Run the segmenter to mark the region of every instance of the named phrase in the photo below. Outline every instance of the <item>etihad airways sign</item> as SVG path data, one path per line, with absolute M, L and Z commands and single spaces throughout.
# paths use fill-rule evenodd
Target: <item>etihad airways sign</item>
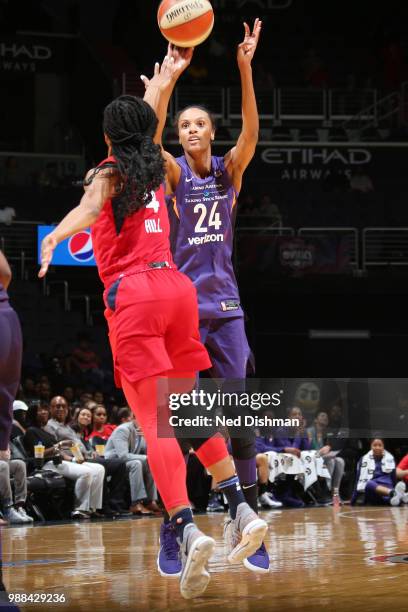
M 360 165 L 369 163 L 372 157 L 371 153 L 368 149 L 352 147 L 341 149 L 319 147 L 307 148 L 291 148 L 267 148 L 262 151 L 262 159 L 266 164 L 298 165 L 305 166 L 322 165 L 326 166 L 336 162 L 346 166 L 351 165 Z
M 274 167 L 278 170 L 280 179 L 285 180 L 318 180 L 323 179 L 330 175 L 333 166 L 350 179 L 351 173 L 351 169 L 356 166 L 366 165 L 370 163 L 372 159 L 372 154 L 370 150 L 363 148 L 356 147 L 342 148 L 329 148 L 323 147 L 297 148 L 293 147 L 275 148 L 270 147 L 263 150 L 260 157 L 263 163 Z

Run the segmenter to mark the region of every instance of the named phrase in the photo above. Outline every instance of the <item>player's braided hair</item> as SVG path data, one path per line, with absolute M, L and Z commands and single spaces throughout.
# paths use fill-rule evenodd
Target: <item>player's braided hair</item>
M 152 200 L 152 194 L 164 180 L 165 174 L 165 168 L 160 146 L 153 143 L 153 139 L 157 126 L 158 120 L 152 108 L 145 101 L 140 98 L 128 95 L 122 95 L 114 100 L 104 109 L 103 132 L 110 138 L 112 145 L 112 153 L 116 160 L 119 171 L 123 179 L 123 188 L 118 203 L 121 213 L 126 216 L 131 214 Z

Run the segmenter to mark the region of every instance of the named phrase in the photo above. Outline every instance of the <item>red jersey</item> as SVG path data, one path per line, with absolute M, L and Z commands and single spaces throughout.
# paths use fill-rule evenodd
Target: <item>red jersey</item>
M 98 437 L 104 439 L 104 440 L 108 440 L 113 431 L 116 429 L 116 425 L 108 424 L 109 423 L 105 424 L 102 431 L 93 430 L 90 434 L 90 435 L 86 437 L 86 440 L 90 440 L 94 437 Z
M 122 226 L 118 231 L 113 210 L 114 198 L 108 199 L 105 203 L 98 219 L 91 229 L 94 253 L 100 277 L 106 289 L 122 274 L 127 274 L 149 269 L 148 263 L 166 262 L 172 267 L 176 268 L 172 258 L 169 240 L 170 230 L 163 185 L 156 192 L 150 203 L 124 219 Z M 98 165 L 115 162 L 115 158 L 110 156 Z

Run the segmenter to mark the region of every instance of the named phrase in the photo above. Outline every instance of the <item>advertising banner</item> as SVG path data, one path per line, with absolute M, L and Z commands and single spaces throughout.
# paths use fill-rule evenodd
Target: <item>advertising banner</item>
M 51 265 L 78 266 L 96 266 L 93 251 L 91 234 L 89 229 L 77 233 L 68 239 L 60 243 L 55 250 Z M 41 245 L 42 239 L 53 230 L 55 226 L 38 226 L 38 263 L 40 263 Z

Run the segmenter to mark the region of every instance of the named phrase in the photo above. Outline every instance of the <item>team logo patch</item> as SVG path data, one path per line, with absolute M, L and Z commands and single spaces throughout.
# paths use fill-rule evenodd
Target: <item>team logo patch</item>
M 225 311 L 238 310 L 240 307 L 240 302 L 237 300 L 230 299 L 230 300 L 221 301 L 221 307 L 222 311 L 227 312 Z
M 71 237 L 68 243 L 68 250 L 70 254 L 73 259 L 79 262 L 86 262 L 90 261 L 93 257 L 93 248 L 91 235 L 89 231 L 81 231 Z

